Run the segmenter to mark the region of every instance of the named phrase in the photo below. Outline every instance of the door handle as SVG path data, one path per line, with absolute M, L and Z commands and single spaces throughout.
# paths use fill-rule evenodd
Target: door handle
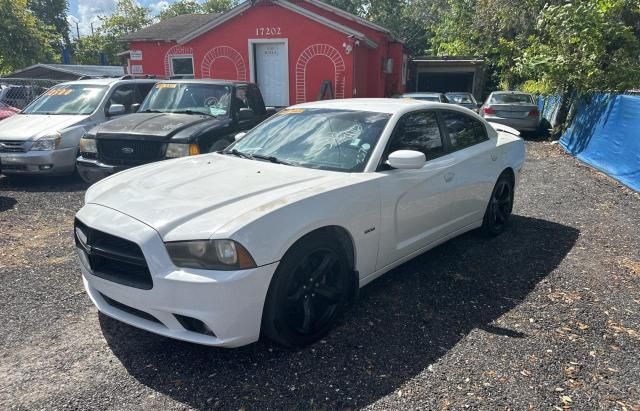
M 444 174 L 444 179 L 446 182 L 450 182 L 454 177 L 456 175 L 452 172 L 448 172 Z

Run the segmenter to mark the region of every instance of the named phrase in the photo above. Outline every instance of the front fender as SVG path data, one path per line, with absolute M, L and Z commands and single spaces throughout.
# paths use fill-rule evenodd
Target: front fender
M 317 187 L 313 194 L 297 200 L 282 199 L 263 206 L 252 213 L 241 217 L 225 228 L 234 232 L 229 237 L 243 244 L 252 255 L 258 265 L 264 265 L 280 260 L 294 243 L 312 231 L 329 226 L 337 226 L 345 229 L 352 238 L 355 255 L 354 267 L 362 276 L 374 271 L 379 247 L 379 231 L 381 201 L 379 179 L 373 178 L 363 180 L 337 188 L 331 189 Z M 226 236 L 221 233 L 215 237 Z M 254 213 L 261 213 L 257 218 Z

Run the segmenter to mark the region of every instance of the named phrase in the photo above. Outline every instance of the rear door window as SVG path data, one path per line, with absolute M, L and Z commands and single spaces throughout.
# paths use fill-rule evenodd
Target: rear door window
M 461 113 L 453 111 L 442 110 L 441 115 L 444 127 L 448 135 L 450 146 L 452 151 L 456 151 L 462 149 L 481 143 L 489 139 L 484 125 L 481 121 Z

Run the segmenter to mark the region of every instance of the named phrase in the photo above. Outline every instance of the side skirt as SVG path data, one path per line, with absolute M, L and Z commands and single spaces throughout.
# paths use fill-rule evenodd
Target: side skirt
M 436 240 L 404 257 L 399 259 L 392 263 L 359 280 L 360 287 L 363 287 L 372 281 L 391 270 L 421 254 L 447 241 L 464 233 L 480 227 L 482 224 L 482 220 L 477 221 L 459 229 L 437 240 Z

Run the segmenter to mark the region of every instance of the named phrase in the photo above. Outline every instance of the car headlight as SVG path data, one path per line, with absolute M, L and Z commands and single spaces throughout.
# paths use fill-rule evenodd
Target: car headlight
M 197 155 L 201 153 L 197 144 L 172 143 L 169 143 L 166 151 L 165 158 L 175 158 L 187 156 L 192 155 Z
M 234 270 L 255 268 L 256 264 L 249 252 L 240 244 L 232 240 L 198 240 L 193 241 L 169 242 L 165 244 L 169 255 L 174 264 L 179 267 L 214 270 Z
M 29 150 L 33 151 L 49 151 L 56 150 L 60 145 L 61 141 L 61 137 L 60 133 L 55 133 L 57 134 L 42 137 L 36 140 Z
M 81 153 L 97 153 L 97 142 L 95 138 L 87 138 L 87 136 L 83 136 L 80 140 L 80 145 L 79 143 Z

